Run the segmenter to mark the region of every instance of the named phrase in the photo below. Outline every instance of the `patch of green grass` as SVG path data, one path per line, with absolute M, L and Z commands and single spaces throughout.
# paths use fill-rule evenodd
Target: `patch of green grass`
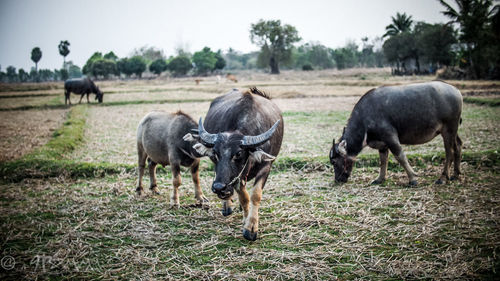
M 500 98 L 495 97 L 491 98 L 481 97 L 464 97 L 463 100 L 466 103 L 476 104 L 481 105 L 485 105 L 489 106 L 494 107 L 500 106 Z
M 31 159 L 62 159 L 64 154 L 71 152 L 84 141 L 84 129 L 88 113 L 88 106 L 76 106 L 71 108 L 67 118 L 62 127 L 54 132 L 53 138 L 44 146 L 25 156 L 20 161 Z
M 154 104 L 175 103 L 185 103 L 204 102 L 208 102 L 213 100 L 211 99 L 164 99 L 160 100 L 145 100 L 127 101 L 123 101 L 105 102 L 97 105 L 100 106 L 118 106 L 136 104 Z

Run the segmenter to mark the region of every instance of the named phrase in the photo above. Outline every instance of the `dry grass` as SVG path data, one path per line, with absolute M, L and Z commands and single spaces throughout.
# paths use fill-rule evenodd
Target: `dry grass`
M 500 243 L 500 199 L 498 161 L 492 161 L 493 168 L 462 163 L 463 175 L 460 180 L 438 186 L 432 184 L 441 172 L 441 165 L 424 163 L 415 168 L 421 177 L 417 188 L 407 188 L 407 177 L 400 167 L 389 171 L 389 180 L 382 186 L 368 186 L 377 175 L 377 168 L 355 168 L 348 184 L 336 185 L 333 181 L 333 172 L 326 163 L 317 169 L 306 166 L 301 168 L 275 167 L 265 187 L 260 214 L 260 233 L 257 242 L 246 241 L 241 234 L 241 213 L 237 208 L 232 216 L 225 218 L 220 213 L 221 204 L 209 189 L 213 176 L 208 160 L 203 159 L 200 184 L 211 202 L 208 210 L 190 207 L 195 202 L 190 174 L 183 172 L 180 209 L 169 209 L 168 199 L 172 186 L 170 172 L 160 167 L 158 181 L 162 196 L 135 197 L 136 175 L 125 168 L 121 174 L 85 178 L 89 173 L 80 173 L 80 179 L 71 179 L 68 172 L 51 179 L 26 179 L 17 184 L 0 180 L 0 258 L 11 256 L 17 262 L 12 270 L 0 270 L 1 280 L 74 279 L 128 280 L 133 279 L 281 280 L 424 279 L 449 279 L 472 280 L 497 278 L 500 265 L 498 258 Z M 195 119 L 205 115 L 210 102 L 192 102 L 153 104 L 132 104 L 141 100 L 188 100 L 210 99 L 234 87 L 242 89 L 250 85 L 260 85 L 261 89 L 269 91 L 284 113 L 285 135 L 280 158 L 293 157 L 305 161 L 311 157 L 326 157 L 333 138 L 339 136 L 354 104 L 365 89 L 382 84 L 400 84 L 429 80 L 434 77 L 390 77 L 387 69 L 377 70 L 356 69 L 345 71 L 284 72 L 278 76 L 252 72 L 235 73 L 240 82 L 216 84 L 214 77 L 207 77 L 196 87 L 193 78 L 165 78 L 136 81 L 97 81 L 99 87 L 113 94 L 105 95 L 105 102 L 131 102 L 123 105 L 84 107 L 88 118 L 81 147 L 62 158 L 94 164 L 136 164 L 135 136 L 137 124 L 144 115 L 152 110 L 185 111 Z M 25 154 L 21 146 L 40 145 L 64 119 L 66 110 L 0 111 L 2 153 Z M 465 104 L 460 134 L 464 142 L 464 151 L 475 152 L 498 148 L 500 108 Z M 51 94 L 61 89 L 60 83 L 33 85 L 0 87 L 0 94 Z M 437 154 L 444 151 L 440 137 L 428 144 L 404 148 L 409 153 Z M 500 88 L 495 81 L 454 81 L 460 88 L 475 91 Z M 17 107 L 24 98 L 1 98 L 9 101 L 9 106 Z M 61 96 L 47 96 L 51 103 L 61 102 Z M 364 153 L 377 153 L 367 148 Z
M 135 175 L 123 174 L 112 178 L 69 181 L 62 177 L 49 180 L 27 180 L 19 184 L 1 185 L 0 217 L 2 254 L 12 256 L 16 261 L 16 268 L 3 273 L 4 277 L 33 279 L 42 278 L 84 279 L 97 278 L 105 280 L 126 279 L 275 279 L 279 280 L 298 279 L 480 279 L 494 276 L 498 265 L 500 197 L 498 186 L 499 176 L 487 169 L 464 165 L 465 177 L 457 182 L 440 186 L 430 184 L 440 171 L 432 166 L 427 169 L 421 185 L 416 188 L 403 187 L 406 181 L 404 173 L 390 173 L 391 181 L 385 186 L 366 186 L 377 175 L 374 169 L 355 169 L 351 183 L 339 186 L 332 183 L 332 171 L 318 172 L 297 171 L 273 173 L 268 181 L 263 197 L 261 211 L 260 239 L 251 244 L 241 236 L 241 211 L 225 219 L 219 212 L 220 204 L 209 190 L 210 174 L 203 172 L 202 185 L 211 202 L 209 210 L 188 208 L 194 202 L 191 182 L 186 176 L 181 191 L 181 209 L 168 209 L 168 192 L 171 186 L 169 177 L 160 173 L 161 196 L 137 198 L 134 191 Z
M 28 111 L 0 111 L 0 161 L 5 161 L 19 158 L 36 148 L 47 143 L 52 136 L 54 130 L 60 127 L 64 120 L 67 110 L 32 110 Z

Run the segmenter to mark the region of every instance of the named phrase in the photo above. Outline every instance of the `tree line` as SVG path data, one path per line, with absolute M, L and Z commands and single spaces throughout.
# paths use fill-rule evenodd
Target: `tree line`
M 43 55 L 39 47 L 32 49 L 31 58 L 35 65 L 29 73 L 20 68 L 17 72 L 13 66 L 9 66 L 4 73 L 0 67 L 0 82 L 17 82 L 59 80 L 86 75 L 101 79 L 117 78 L 141 78 L 145 72 L 156 75 L 160 75 L 167 70 L 174 77 L 189 75 L 206 75 L 228 71 L 251 69 L 263 69 L 273 74 L 279 74 L 281 69 L 316 70 L 336 68 L 341 69 L 357 67 L 378 67 L 391 66 L 394 75 L 424 74 L 433 74 L 438 68 L 447 67 L 454 76 L 449 78 L 490 79 L 500 79 L 500 9 L 500 5 L 493 5 L 493 0 L 454 0 L 458 9 L 454 8 L 444 0 L 437 0 L 444 6 L 442 13 L 451 19 L 446 23 L 432 24 L 424 22 L 415 22 L 411 16 L 404 13 L 397 13 L 386 27 L 383 35 L 371 39 L 367 37 L 361 38 L 361 44 L 351 41 L 338 48 L 330 48 L 318 42 L 311 42 L 295 45 L 302 40 L 296 28 L 279 20 L 260 20 L 250 27 L 250 41 L 261 49 L 255 52 L 242 53 L 230 48 L 225 52 L 211 50 L 208 46 L 192 54 L 180 48 L 175 56 L 166 57 L 162 50 L 146 46 L 134 50 L 129 57 L 120 58 L 112 52 L 105 54 L 96 51 L 81 69 L 70 61 L 66 63 L 66 57 L 69 53 L 69 41 L 61 41 L 58 48 L 63 60 L 63 67 L 59 70 L 38 70 L 38 63 Z

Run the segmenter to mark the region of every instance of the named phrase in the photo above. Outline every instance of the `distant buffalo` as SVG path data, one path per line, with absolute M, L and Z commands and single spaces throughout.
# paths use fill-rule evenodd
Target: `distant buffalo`
M 87 101 L 89 104 L 89 94 L 92 93 L 96 94 L 96 99 L 99 103 L 103 103 L 103 94 L 95 84 L 87 77 L 79 78 L 69 79 L 65 81 L 65 104 L 69 103 L 71 106 L 70 95 L 71 91 L 76 94 L 80 94 L 81 96 L 79 104 L 86 93 L 87 96 Z

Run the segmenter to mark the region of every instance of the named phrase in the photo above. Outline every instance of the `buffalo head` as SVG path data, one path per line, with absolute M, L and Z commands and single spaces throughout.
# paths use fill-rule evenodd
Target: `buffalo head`
M 96 96 L 95 99 L 98 100 L 99 103 L 102 103 L 103 101 L 103 94 L 97 86 Z
M 258 147 L 268 141 L 272 136 L 279 124 L 279 119 L 268 131 L 256 136 L 246 136 L 237 131 L 213 134 L 206 131 L 203 126 L 201 117 L 199 121 L 198 133 L 199 143 L 193 146 L 199 154 L 209 157 L 215 164 L 215 168 L 216 176 L 212 185 L 212 191 L 217 194 L 219 198 L 225 200 L 230 198 L 233 194 L 235 188 L 239 188 L 240 181 L 245 181 L 250 171 L 252 164 L 264 161 L 272 161 L 276 158 L 260 149 Z
M 332 147 L 329 156 L 331 164 L 334 166 L 335 182 L 346 183 L 352 171 L 353 166 L 354 162 L 354 157 L 347 156 L 347 143 L 345 139 L 341 140 L 336 144 L 334 139 Z

